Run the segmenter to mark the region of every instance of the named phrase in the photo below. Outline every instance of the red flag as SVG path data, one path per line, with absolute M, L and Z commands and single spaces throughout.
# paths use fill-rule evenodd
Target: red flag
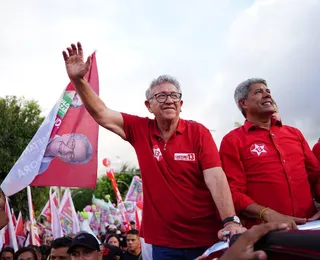
M 17 224 L 17 220 L 14 212 L 13 209 L 11 209 L 11 213 L 14 227 L 16 227 Z
M 55 126 L 53 130 L 56 134 L 49 140 L 39 173 L 32 183 L 31 186 L 53 186 L 76 187 L 95 188 L 97 177 L 97 152 L 98 130 L 98 125 L 86 110 L 79 97 L 76 93 L 71 82 L 67 87 L 63 98 L 61 102 L 56 120 Z M 92 54 L 92 63 L 87 79 L 94 91 L 99 95 L 99 88 L 98 73 L 95 53 Z
M 46 218 L 44 222 L 45 226 L 46 229 L 51 230 L 51 214 L 50 199 L 49 199 L 43 209 L 41 213 L 41 215 L 45 217 Z M 56 193 L 55 191 L 52 195 L 53 200 L 56 207 L 57 207 L 58 209 L 59 205 L 58 199 Z M 50 192 L 49 194 L 51 194 L 51 189 Z
M 15 232 L 12 217 L 10 208 L 8 200 L 8 197 L 6 200 L 6 205 L 5 209 L 9 220 L 6 231 L 5 240 L 6 238 L 6 245 L 7 243 L 16 251 L 18 250 L 18 246 L 15 234 Z
M 25 242 L 26 238 L 24 230 L 24 226 L 22 218 L 21 212 L 19 212 L 19 216 L 18 217 L 16 226 L 15 231 L 15 233 L 17 240 L 19 248 L 23 247 L 23 246 Z

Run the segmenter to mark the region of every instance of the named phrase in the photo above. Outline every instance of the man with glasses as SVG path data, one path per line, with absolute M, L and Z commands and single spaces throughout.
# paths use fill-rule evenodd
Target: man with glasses
M 88 139 L 85 135 L 76 133 L 71 134 L 55 135 L 49 142 L 46 149 L 42 163 L 40 168 L 39 173 L 40 174 L 47 170 L 52 160 L 56 157 L 65 162 L 71 164 L 86 164 L 91 159 L 92 155 L 92 147 Z
M 132 145 L 136 152 L 139 162 L 143 185 L 144 205 L 141 231 L 141 235 L 147 243 L 153 245 L 153 259 L 193 259 L 202 254 L 208 246 L 212 245 L 218 238 L 217 233 L 220 229 L 219 236 L 223 240 L 223 234 L 243 232 L 239 219 L 235 213 L 230 191 L 225 175 L 222 169 L 218 151 L 209 130 L 202 125 L 193 121 L 184 120 L 179 118 L 183 102 L 181 89 L 178 81 L 169 76 L 161 76 L 152 82 L 146 93 L 145 105 L 150 113 L 154 114 L 154 119 L 144 118 L 114 111 L 108 108 L 92 90 L 84 77 L 90 67 L 91 60 L 83 61 L 83 52 L 80 42 L 77 46 L 72 44 L 67 53 L 63 52 L 68 75 L 75 87 L 83 103 L 93 118 L 102 126 L 118 135 Z
M 67 253 L 71 255 L 71 260 L 85 259 L 88 260 L 102 260 L 102 253 L 100 250 L 100 246 L 97 240 L 93 235 L 86 232 L 82 232 L 75 236 L 72 240 L 72 242 L 70 247 L 67 251 Z

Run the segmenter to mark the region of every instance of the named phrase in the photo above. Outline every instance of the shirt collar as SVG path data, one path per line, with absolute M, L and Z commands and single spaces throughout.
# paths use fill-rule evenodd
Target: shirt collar
M 176 131 L 176 134 L 183 134 L 184 130 L 185 132 L 186 124 L 185 120 L 184 120 L 180 118 L 178 124 Z M 154 135 L 160 137 L 161 137 L 157 124 L 156 118 L 154 118 L 152 126 L 152 135 Z
M 246 120 L 244 123 L 243 127 L 246 133 L 247 131 L 247 134 L 249 130 L 256 128 L 256 125 L 253 124 Z M 282 122 L 273 118 L 271 118 L 271 126 L 275 126 L 276 125 L 280 127 L 282 127 Z

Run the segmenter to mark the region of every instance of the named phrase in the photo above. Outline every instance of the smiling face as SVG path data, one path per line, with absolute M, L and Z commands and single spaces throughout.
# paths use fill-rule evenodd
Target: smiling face
M 269 88 L 262 83 L 255 83 L 250 86 L 250 89 L 247 100 L 240 100 L 239 103 L 245 112 L 247 118 L 251 116 L 259 117 L 264 116 L 271 116 L 275 111 L 275 110 Z
M 46 152 L 46 156 L 57 157 L 61 159 L 63 161 L 69 163 L 79 163 L 86 160 L 87 158 L 87 145 L 83 138 L 79 138 L 73 134 L 66 134 L 61 136 L 55 137 L 52 141 L 48 146 Z
M 149 112 L 153 113 L 157 119 L 161 121 L 172 120 L 178 119 L 181 111 L 181 107 L 183 103 L 183 101 L 181 100 L 177 101 L 173 98 L 169 96 L 167 97 L 166 101 L 162 102 L 161 97 L 161 93 L 165 94 L 170 95 L 170 94 L 175 95 L 174 93 L 177 93 L 177 97 L 179 95 L 179 91 L 178 90 L 173 84 L 166 82 L 164 83 L 163 83 L 153 87 L 151 96 L 152 98 L 146 101 L 145 102 L 146 107 L 148 108 Z M 158 98 L 159 101 L 157 101 L 157 98 Z M 156 98 L 157 95 L 158 97 Z

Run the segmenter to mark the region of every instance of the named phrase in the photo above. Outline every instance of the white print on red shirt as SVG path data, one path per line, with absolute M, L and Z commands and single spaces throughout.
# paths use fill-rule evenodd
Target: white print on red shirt
M 174 156 L 174 160 L 181 161 L 195 161 L 195 153 L 175 153 Z
M 155 158 L 159 161 L 163 159 L 161 151 L 158 145 L 154 145 L 153 148 L 153 154 Z
M 260 156 L 260 155 L 265 153 L 266 155 L 267 151 L 267 148 L 265 144 L 252 144 L 250 148 L 250 150 L 253 155 L 257 155 Z

